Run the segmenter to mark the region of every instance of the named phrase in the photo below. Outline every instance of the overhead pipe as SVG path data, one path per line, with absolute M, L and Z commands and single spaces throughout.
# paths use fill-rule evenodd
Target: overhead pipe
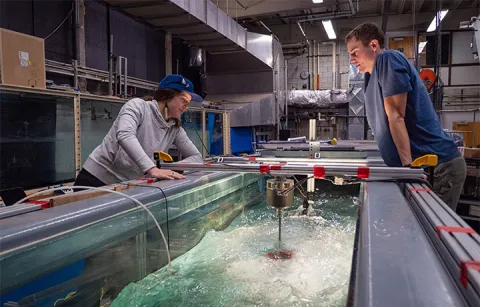
M 330 19 L 341 17 L 348 17 L 352 16 L 356 13 L 355 8 L 353 4 L 353 0 L 349 0 L 349 5 L 350 11 L 346 11 L 335 13 L 315 14 L 313 15 L 318 16 L 309 19 L 305 19 L 297 21 L 297 24 L 304 22 L 319 20 Z M 358 0 L 357 1 L 357 7 L 358 5 Z

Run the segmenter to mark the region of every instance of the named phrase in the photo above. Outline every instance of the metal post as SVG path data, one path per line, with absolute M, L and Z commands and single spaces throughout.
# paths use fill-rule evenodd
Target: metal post
M 172 74 L 172 48 L 172 36 L 170 32 L 167 32 L 165 38 L 165 63 L 166 61 L 165 71 L 166 75 L 168 75 Z M 177 71 L 178 73 L 178 69 L 177 67 Z
M 125 80 L 124 78 L 125 83 L 124 85 L 125 97 L 129 96 L 128 95 L 128 60 L 129 59 L 125 58 Z
M 286 59 L 284 62 L 285 75 L 284 78 L 285 87 L 284 89 L 285 107 L 285 129 L 288 129 L 288 89 L 287 91 L 288 83 L 288 62 Z
M 205 146 L 203 146 L 202 147 L 202 155 L 204 159 L 207 157 L 207 152 L 205 147 L 206 145 L 207 134 L 206 131 L 206 117 L 207 115 L 206 110 L 203 110 L 202 113 L 202 138 L 203 138 L 202 142 Z
M 79 88 L 78 71 L 78 61 L 76 60 L 72 60 L 73 67 L 74 73 L 74 88 L 77 89 Z
M 80 95 L 76 95 L 74 98 L 74 125 L 75 129 L 74 132 L 75 144 L 74 148 L 75 156 L 75 167 L 76 175 L 78 175 L 79 171 L 80 171 L 82 166 L 81 145 L 81 118 L 80 99 Z
M 113 53 L 113 34 L 111 34 L 110 37 L 110 44 L 109 63 L 109 70 L 108 81 L 109 85 L 108 90 L 108 95 L 111 96 L 113 95 Z
M 475 139 L 476 122 L 476 115 L 477 111 L 479 111 L 480 109 L 475 109 L 473 115 L 473 122 L 472 141 L 471 148 L 476 148 Z
M 230 115 L 226 110 L 223 114 L 223 127 L 224 147 L 224 155 L 230 155 L 232 151 L 231 150 L 231 144 L 230 125 Z

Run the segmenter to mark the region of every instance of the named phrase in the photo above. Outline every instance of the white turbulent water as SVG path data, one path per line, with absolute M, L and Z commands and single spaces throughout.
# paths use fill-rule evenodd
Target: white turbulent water
M 298 210 L 289 211 L 283 221 L 282 234 L 282 248 L 294 251 L 294 257 L 289 260 L 272 260 L 266 257 L 266 253 L 278 248 L 278 221 L 274 216 L 274 212 L 263 203 L 243 213 L 224 231 L 209 231 L 196 247 L 173 261 L 174 276 L 168 276 L 165 268 L 153 273 L 137 283 L 133 283 L 125 287 L 113 303 L 111 307 L 126 306 L 345 306 L 347 296 L 353 247 L 356 216 L 355 197 L 341 196 L 320 201 L 315 205 L 316 209 L 309 217 L 297 215 Z

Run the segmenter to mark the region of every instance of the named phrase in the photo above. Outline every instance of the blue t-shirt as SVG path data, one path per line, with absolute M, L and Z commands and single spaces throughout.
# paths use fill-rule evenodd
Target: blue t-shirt
M 416 70 L 403 54 L 394 50 L 384 50 L 377 58 L 371 74 L 365 73 L 365 107 L 368 121 L 371 127 L 381 155 L 387 166 L 396 167 L 402 166 L 401 161 L 389 128 L 389 124 L 384 105 L 384 98 L 408 92 L 405 119 L 406 126 L 410 140 L 412 160 L 427 154 L 437 154 L 439 164 L 460 156 L 459 152 L 452 139 L 441 127 L 439 120 L 424 84 Z

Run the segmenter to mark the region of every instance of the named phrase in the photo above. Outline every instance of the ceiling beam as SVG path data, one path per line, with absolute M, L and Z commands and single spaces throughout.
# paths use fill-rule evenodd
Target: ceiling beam
M 451 10 L 455 10 L 459 8 L 458 7 L 462 4 L 463 0 L 454 0 L 452 5 Z
M 390 11 L 391 5 L 392 0 L 384 0 L 382 15 L 382 30 L 385 34 L 386 33 L 388 20 L 388 16 Z
M 275 13 L 275 15 L 274 15 L 277 19 L 281 20 L 283 24 L 287 24 L 287 22 L 279 13 Z
M 424 0 L 417 0 L 415 1 L 416 9 L 416 13 L 419 13 L 421 10 L 423 6 L 424 2 Z
M 112 5 L 114 6 L 123 9 L 127 9 L 138 8 L 155 6 L 167 4 L 166 2 L 162 1 L 136 1 L 138 2 L 124 3 L 120 3 L 116 5 Z
M 397 14 L 403 14 L 404 9 L 406 0 L 398 0 L 397 10 Z

